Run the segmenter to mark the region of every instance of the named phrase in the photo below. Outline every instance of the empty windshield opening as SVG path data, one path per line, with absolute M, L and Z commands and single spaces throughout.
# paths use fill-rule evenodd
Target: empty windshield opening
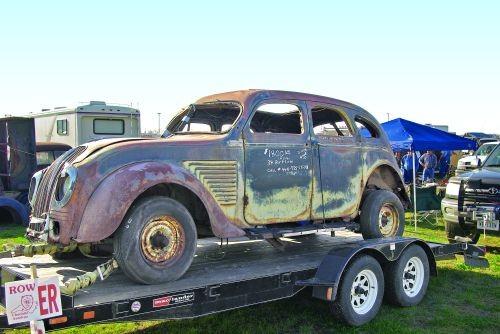
M 192 105 L 174 118 L 167 128 L 169 132 L 177 134 L 196 133 L 224 133 L 229 131 L 233 126 L 241 112 L 241 108 L 238 104 L 229 102 L 224 102 L 222 103 L 216 103 Z

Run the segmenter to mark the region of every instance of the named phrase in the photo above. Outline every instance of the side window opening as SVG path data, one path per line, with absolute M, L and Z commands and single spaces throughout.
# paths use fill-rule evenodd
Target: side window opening
M 61 120 L 57 120 L 56 127 L 57 125 L 57 134 L 60 135 L 68 135 L 68 121 L 67 119 L 63 119 Z
M 380 135 L 376 127 L 370 123 L 356 116 L 355 121 L 356 125 L 362 137 L 367 138 L 378 138 L 381 136 Z
M 352 132 L 347 123 L 340 113 L 334 109 L 322 107 L 316 107 L 311 110 L 313 123 L 313 130 L 315 135 L 327 136 L 336 137 L 351 137 L 353 136 Z
M 187 124 L 186 124 L 182 130 L 180 131 L 183 132 L 211 132 L 212 130 L 211 125 L 206 123 L 199 123 L 191 122 Z
M 250 125 L 250 131 L 256 133 L 272 133 L 295 134 L 303 134 L 303 122 L 300 110 L 299 110 L 298 106 L 291 104 L 271 103 L 261 105 L 256 111 L 252 118 Z

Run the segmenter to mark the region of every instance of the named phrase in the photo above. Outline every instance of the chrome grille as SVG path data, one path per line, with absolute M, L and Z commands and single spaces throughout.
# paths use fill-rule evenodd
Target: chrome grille
M 79 155 L 85 151 L 86 146 L 80 146 L 67 152 L 51 164 L 45 172 L 38 187 L 36 197 L 34 200 L 32 213 L 34 217 L 45 218 L 41 216 L 45 213 L 48 213 L 50 202 L 54 192 L 58 176 L 61 172 L 66 162 L 67 163 L 72 163 Z

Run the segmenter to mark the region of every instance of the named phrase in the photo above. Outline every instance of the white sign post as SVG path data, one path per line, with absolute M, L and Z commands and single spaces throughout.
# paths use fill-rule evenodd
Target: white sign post
M 61 293 L 59 287 L 59 279 L 56 277 L 43 277 L 5 283 L 6 310 L 8 323 L 13 324 L 31 321 L 30 327 L 35 327 L 36 333 L 44 333 L 43 322 L 36 321 L 62 315 Z

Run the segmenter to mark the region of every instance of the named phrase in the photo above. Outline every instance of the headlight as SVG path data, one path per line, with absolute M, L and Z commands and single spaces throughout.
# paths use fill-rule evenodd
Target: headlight
M 28 200 L 31 206 L 35 205 L 34 204 L 34 201 L 36 197 L 37 192 L 40 181 L 41 180 L 46 169 L 44 169 L 35 173 L 31 179 L 29 189 L 28 196 Z
M 77 169 L 70 165 L 66 165 L 61 172 L 56 185 L 55 194 L 54 192 L 55 205 L 58 207 L 62 207 L 67 204 L 72 194 L 76 182 L 77 174 Z
M 446 196 L 449 197 L 453 197 L 457 198 L 459 195 L 460 187 L 460 183 L 455 183 L 451 182 L 447 184 L 446 191 Z

